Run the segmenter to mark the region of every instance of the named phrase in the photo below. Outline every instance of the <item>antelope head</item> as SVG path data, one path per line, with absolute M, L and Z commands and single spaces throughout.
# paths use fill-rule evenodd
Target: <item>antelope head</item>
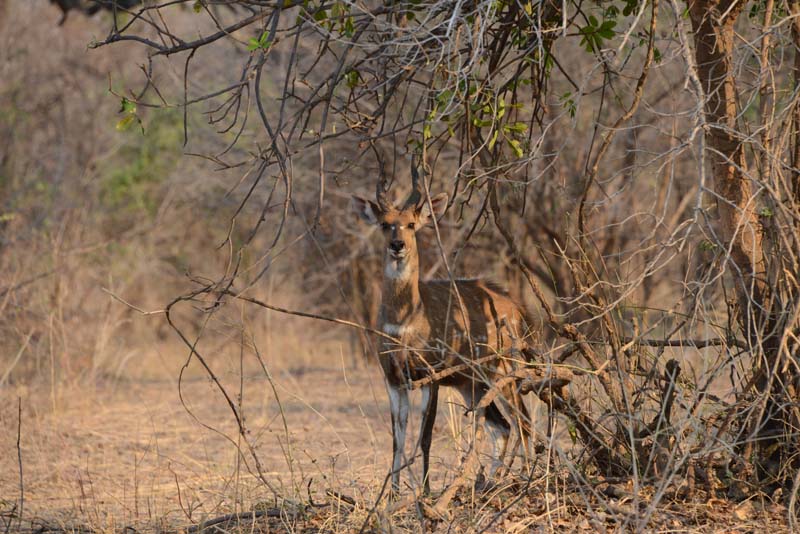
M 447 203 L 447 194 L 442 193 L 431 198 L 429 205 L 422 191 L 417 168 L 412 164 L 412 190 L 406 201 L 400 206 L 396 206 L 387 199 L 385 184 L 386 179 L 384 171 L 377 185 L 376 198 L 374 202 L 357 196 L 353 197 L 352 209 L 360 218 L 370 224 L 379 225 L 383 232 L 386 245 L 387 274 L 390 264 L 394 273 L 404 272 L 406 266 L 415 264 L 418 258 L 416 232 L 427 225 L 433 217 L 437 218 L 443 213 Z

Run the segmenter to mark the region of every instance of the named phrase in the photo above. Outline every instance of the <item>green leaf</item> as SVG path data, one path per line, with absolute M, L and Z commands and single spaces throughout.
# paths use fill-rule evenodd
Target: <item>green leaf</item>
M 576 112 L 576 104 L 571 92 L 567 91 L 559 99 L 561 103 L 563 108 L 568 110 L 568 112 L 573 119 Z
M 196 0 L 193 5 L 193 10 L 196 14 L 201 12 L 203 8 L 203 4 L 201 0 Z
M 598 25 L 598 20 L 592 15 L 590 15 L 589 18 L 589 22 L 590 26 L 596 28 Z
M 624 8 L 623 9 L 623 14 L 624 16 L 628 16 L 632 14 L 636 8 L 638 4 L 639 0 L 626 0 L 626 4 Z
M 577 430 L 574 424 L 570 421 L 567 422 L 567 427 L 569 435 L 573 445 L 577 444 L 578 437 L 577 432 Z
M 514 139 L 510 139 L 506 139 L 512 149 L 514 153 L 517 158 L 522 158 L 524 154 L 520 141 Z
M 528 127 L 527 123 L 521 122 L 518 122 L 505 126 L 505 130 L 516 133 L 523 133 L 527 131 Z
M 597 33 L 597 35 L 603 38 L 604 39 L 609 40 L 613 38 L 615 34 L 616 33 L 611 30 L 605 29 L 599 29 Z
M 437 95 L 436 99 L 438 103 L 444 106 L 448 104 L 452 98 L 453 94 L 452 90 L 447 89 L 442 91 Z
M 354 26 L 353 17 L 347 17 L 344 24 L 343 33 L 348 37 L 352 37 L 354 34 Z
M 553 56 L 549 53 L 546 53 L 545 56 L 544 61 L 545 69 L 548 74 L 552 69 L 554 67 L 555 63 Z
M 494 132 L 490 139 L 488 143 L 488 147 L 490 151 L 494 148 L 499 132 L 498 130 L 494 130 Z
M 532 16 L 533 12 L 532 2 L 527 2 L 523 7 L 525 12 L 528 17 Z
M 125 131 L 135 122 L 137 118 L 135 114 L 128 114 L 120 120 L 117 123 L 115 127 L 117 131 Z
M 616 21 L 608 20 L 603 22 L 603 23 L 600 27 L 596 33 L 605 39 L 612 39 L 615 35 L 613 29 L 616 25 Z
M 136 104 L 128 99 L 123 97 L 121 101 L 121 105 L 120 112 L 125 113 L 131 114 L 135 114 L 137 110 Z
M 318 22 L 325 21 L 328 17 L 327 11 L 323 9 L 320 9 L 314 13 L 314 20 Z
M 346 73 L 345 78 L 347 84 L 351 89 L 357 86 L 360 80 L 360 75 L 358 71 L 353 69 Z
M 588 26 L 578 29 L 582 35 L 579 45 L 584 48 L 588 52 L 593 52 L 595 48 L 593 36 L 594 34 L 594 28 Z
M 708 252 L 712 251 L 717 248 L 717 245 L 707 240 L 704 240 L 700 242 L 699 246 L 700 250 L 705 251 L 703 252 Z
M 272 43 L 269 39 L 269 33 L 265 30 L 260 34 L 258 38 L 253 38 L 249 39 L 248 44 L 248 51 L 254 51 L 258 49 L 268 50 L 270 48 Z

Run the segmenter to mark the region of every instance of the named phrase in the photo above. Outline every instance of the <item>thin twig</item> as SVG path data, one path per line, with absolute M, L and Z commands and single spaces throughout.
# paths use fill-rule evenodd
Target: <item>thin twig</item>
M 18 423 L 16 443 L 19 479 L 19 502 L 18 525 L 21 530 L 21 523 L 23 518 L 24 508 L 24 487 L 23 468 L 21 444 L 21 426 L 22 416 L 21 397 L 18 397 Z

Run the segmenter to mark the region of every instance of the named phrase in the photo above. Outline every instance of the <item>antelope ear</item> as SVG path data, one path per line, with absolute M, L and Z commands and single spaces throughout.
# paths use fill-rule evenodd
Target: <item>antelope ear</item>
M 351 200 L 351 209 L 361 219 L 370 224 L 377 224 L 381 211 L 377 204 L 373 202 L 354 195 Z
M 433 216 L 438 220 L 444 213 L 447 207 L 448 199 L 448 195 L 445 193 L 440 193 L 430 199 L 430 207 L 427 200 L 424 201 L 418 216 L 421 226 L 427 225 Z M 431 207 L 433 211 L 431 213 Z

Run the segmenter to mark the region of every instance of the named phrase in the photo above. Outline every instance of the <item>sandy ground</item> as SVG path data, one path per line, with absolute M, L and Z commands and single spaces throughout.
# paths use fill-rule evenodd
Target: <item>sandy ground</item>
M 19 404 L 22 408 L 20 440 L 24 491 L 23 527 L 45 523 L 71 531 L 78 525 L 99 532 L 155 532 L 185 527 L 228 513 L 263 509 L 290 502 L 332 503 L 328 489 L 352 497 L 358 506 L 344 515 L 329 506 L 310 519 L 264 522 L 256 530 L 247 525 L 224 529 L 229 532 L 351 532 L 368 523 L 378 530 L 455 532 L 488 529 L 487 532 L 613 532 L 630 529 L 636 517 L 629 500 L 589 495 L 542 471 L 522 492 L 512 488 L 458 509 L 454 521 L 431 523 L 411 510 L 401 516 L 369 511 L 381 492 L 390 461 L 391 445 L 388 405 L 380 372 L 375 366 L 354 368 L 331 359 L 323 365 L 287 360 L 270 368 L 271 381 L 263 372 L 247 371 L 243 381 L 234 364 L 220 367 L 219 378 L 244 417 L 248 439 L 260 462 L 265 483 L 257 477 L 252 454 L 240 438 L 230 406 L 214 382 L 195 372 L 178 387 L 177 372 L 162 380 L 101 380 L 57 387 L 7 386 L 0 390 L 0 528 L 2 533 L 20 494 L 17 436 Z M 664 502 L 652 521 L 656 531 L 705 532 L 748 532 L 768 527 L 771 532 L 788 532 L 785 509 L 755 500 L 738 503 L 712 498 L 690 503 Z M 445 390 L 441 396 L 432 454 L 432 485 L 435 494 L 455 477 L 469 425 L 458 397 Z M 418 482 L 419 464 L 403 474 L 406 496 Z M 415 394 L 407 449 L 415 442 L 419 397 Z M 628 519 L 622 524 L 613 513 L 621 513 Z
M 235 420 L 226 400 L 211 380 L 194 378 L 183 382 L 179 392 L 177 380 L 101 383 L 56 391 L 23 388 L 2 390 L 0 417 L 0 498 L 7 503 L 18 500 L 20 490 L 17 453 L 18 398 L 23 406 L 20 440 L 24 489 L 24 516 L 114 528 L 143 522 L 186 523 L 238 508 L 249 509 L 261 503 L 274 503 L 273 493 L 254 476 L 256 470 L 251 456 L 237 434 Z M 274 390 L 263 374 L 243 380 L 242 408 L 250 440 L 256 450 L 264 477 L 283 496 L 297 495 L 305 499 L 309 492 L 324 500 L 325 489 L 336 489 L 362 501 L 376 498 L 391 457 L 391 438 L 386 397 L 379 370 L 370 367 L 344 372 L 342 367 L 317 367 L 273 372 Z M 448 396 L 444 396 L 435 435 L 433 469 L 442 475 L 444 458 L 454 459 L 453 422 L 448 415 Z M 238 403 L 238 385 L 227 385 L 234 403 Z

